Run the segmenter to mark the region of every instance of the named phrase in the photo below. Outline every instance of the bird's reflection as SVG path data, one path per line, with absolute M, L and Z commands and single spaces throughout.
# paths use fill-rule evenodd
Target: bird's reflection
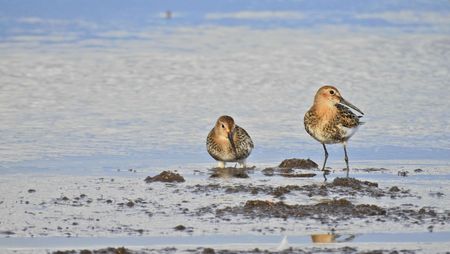
M 336 240 L 336 235 L 334 234 L 328 233 L 326 234 L 315 234 L 311 235 L 312 242 L 315 243 L 334 243 Z
M 341 235 L 333 233 L 327 233 L 325 234 L 312 234 L 311 237 L 313 243 L 333 243 L 348 242 L 352 241 L 355 237 L 356 236 L 351 234 L 347 235 Z
M 215 168 L 211 169 L 210 179 L 211 178 L 225 178 L 223 179 L 232 178 L 249 178 L 248 174 L 252 169 L 253 171 L 254 167 L 248 168 L 238 168 L 228 167 L 226 168 Z

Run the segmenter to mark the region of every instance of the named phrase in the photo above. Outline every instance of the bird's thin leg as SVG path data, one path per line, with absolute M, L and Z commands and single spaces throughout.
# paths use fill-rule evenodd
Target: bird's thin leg
M 322 170 L 323 171 L 325 171 L 326 161 L 327 163 L 328 154 L 325 144 L 322 144 L 324 149 L 324 156 L 325 156 L 323 165 Z
M 345 157 L 344 158 L 346 163 L 347 177 L 348 179 L 349 175 L 349 165 L 347 153 L 346 145 L 345 141 L 343 144 Z
M 322 170 L 324 172 L 323 174 L 325 181 L 327 181 L 326 174 L 327 176 L 328 172 L 329 171 L 325 170 L 325 168 L 328 156 L 328 154 L 325 144 L 322 144 L 324 149 L 325 154 L 324 152 L 324 154 L 325 156 L 323 165 Z

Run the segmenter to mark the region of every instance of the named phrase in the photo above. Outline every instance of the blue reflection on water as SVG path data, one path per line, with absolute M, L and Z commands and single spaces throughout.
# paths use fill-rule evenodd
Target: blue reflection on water
M 38 237 L 28 238 L 16 237 L 0 238 L 0 248 L 65 248 L 69 247 L 74 248 L 97 248 L 115 246 L 125 246 L 129 247 L 138 246 L 151 246 L 158 245 L 179 246 L 192 245 L 196 246 L 223 245 L 250 245 L 248 246 L 263 245 L 268 246 L 273 245 L 277 245 L 282 241 L 282 236 L 266 236 L 244 235 L 228 236 L 230 235 L 209 235 L 207 236 L 188 236 L 178 237 L 174 236 L 160 237 L 61 237 Z M 420 232 L 416 233 L 373 233 L 356 235 L 355 237 L 347 237 L 345 234 L 338 239 L 349 239 L 345 241 L 355 243 L 429 243 L 439 243 L 448 242 L 450 232 L 441 232 L 429 233 Z M 311 243 L 311 236 L 288 236 L 289 245 L 295 245 Z
M 442 17 L 448 16 L 450 9 L 450 3 L 446 1 L 359 1 L 355 0 L 339 1 L 297 1 L 293 0 L 275 1 L 259 1 L 255 0 L 241 1 L 230 0 L 206 1 L 143 1 L 139 0 L 125 1 L 94 1 L 84 0 L 80 1 L 68 0 L 64 1 L 50 0 L 37 1 L 29 0 L 16 1 L 0 0 L 0 37 L 3 41 L 16 34 L 77 33 L 79 39 L 96 38 L 99 32 L 124 29 L 133 32 L 161 27 L 210 25 L 231 26 L 247 26 L 255 28 L 289 27 L 308 28 L 330 25 L 341 25 L 354 27 L 393 28 L 405 31 L 426 30 L 430 32 L 449 32 L 447 25 L 442 23 Z M 172 14 L 172 20 L 166 20 L 164 14 L 169 10 Z M 132 35 L 127 39 L 134 39 Z

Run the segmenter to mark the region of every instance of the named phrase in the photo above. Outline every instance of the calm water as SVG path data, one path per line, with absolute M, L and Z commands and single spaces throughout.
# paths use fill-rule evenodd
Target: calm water
M 338 87 L 345 98 L 365 112 L 365 124 L 350 142 L 350 158 L 356 160 L 436 160 L 448 165 L 450 156 L 450 81 L 450 4 L 446 1 L 369 1 L 363 4 L 358 1 L 295 1 L 219 1 L 215 4 L 192 1 L 155 1 L 150 4 L 139 1 L 110 1 L 107 6 L 100 1 L 46 1 L 0 1 L 0 168 L 8 171 L 61 169 L 76 170 L 165 167 L 198 163 L 213 163 L 204 148 L 205 137 L 219 115 L 229 114 L 251 134 L 256 147 L 248 163 L 276 162 L 289 157 L 309 157 L 317 161 L 322 161 L 322 147 L 303 130 L 303 115 L 310 106 L 315 92 L 322 84 L 332 84 Z M 341 162 L 343 154 L 341 146 L 330 146 L 330 165 Z M 166 10 L 171 10 L 172 20 L 164 19 Z
M 206 236 L 176 236 L 154 237 L 97 237 L 93 238 L 83 237 L 45 237 L 23 238 L 19 237 L 7 238 L 0 238 L 0 246 L 7 248 L 41 249 L 72 248 L 103 248 L 111 246 L 128 246 L 128 248 L 147 246 L 161 246 L 168 245 L 176 247 L 209 246 L 234 246 L 235 248 L 239 246 L 254 246 L 275 247 L 279 245 L 283 238 L 282 236 L 266 236 L 244 235 L 235 236 L 231 235 L 210 235 Z M 361 244 L 380 243 L 391 244 L 412 243 L 416 244 L 423 243 L 448 243 L 449 232 L 439 232 L 437 233 L 374 233 L 355 235 L 332 235 L 336 239 L 330 243 L 346 243 Z M 296 246 L 312 243 L 312 236 L 287 236 L 290 246 Z M 322 244 L 327 242 L 318 242 Z

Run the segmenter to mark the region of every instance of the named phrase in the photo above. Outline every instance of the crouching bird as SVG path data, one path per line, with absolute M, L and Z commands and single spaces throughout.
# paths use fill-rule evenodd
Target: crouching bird
M 224 168 L 227 161 L 228 162 L 237 162 L 242 167 L 246 167 L 246 159 L 250 154 L 254 146 L 252 139 L 244 129 L 236 125 L 232 117 L 225 115 L 218 118 L 214 127 L 209 133 L 207 137 L 206 144 L 207 151 L 218 163 L 218 168 Z
M 325 180 L 328 172 L 325 168 L 328 156 L 326 144 L 342 143 L 344 149 L 347 174 L 347 178 L 349 175 L 349 164 L 346 146 L 348 141 L 363 122 L 359 122 L 361 117 L 352 112 L 351 109 L 352 109 L 364 115 L 362 111 L 343 98 L 337 88 L 330 86 L 322 86 L 317 92 L 314 98 L 314 102 L 311 108 L 306 113 L 304 117 L 304 124 L 306 132 L 323 145 L 323 148 L 325 153 L 322 171 L 324 171 Z

